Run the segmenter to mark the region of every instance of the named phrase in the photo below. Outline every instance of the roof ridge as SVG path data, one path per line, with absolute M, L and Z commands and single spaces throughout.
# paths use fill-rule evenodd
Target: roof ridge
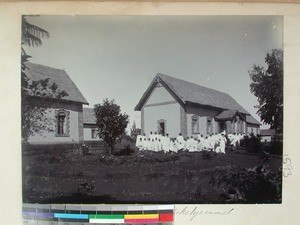
M 25 64 L 30 64 L 43 67 L 57 70 L 64 71 L 65 73 L 67 72 L 63 69 L 56 68 L 54 67 L 48 66 L 41 64 L 29 62 L 25 62 Z
M 220 91 L 215 89 L 200 85 L 199 84 L 188 81 L 175 77 L 165 74 L 161 73 L 157 73 L 157 76 L 160 76 L 161 75 L 169 77 L 175 79 L 191 84 L 199 86 L 203 88 L 204 88 L 214 91 L 218 92 L 222 94 L 225 94 L 230 96 L 228 93 Z

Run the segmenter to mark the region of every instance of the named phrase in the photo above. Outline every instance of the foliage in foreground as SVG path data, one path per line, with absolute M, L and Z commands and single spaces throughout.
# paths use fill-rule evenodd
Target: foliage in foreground
M 252 168 L 243 168 L 230 166 L 217 169 L 211 178 L 210 182 L 213 187 L 217 188 L 220 192 L 220 197 L 229 203 L 280 203 L 282 198 L 282 170 L 278 168 L 278 171 L 274 172 L 270 170 L 267 166 L 263 165 Z
M 107 145 L 109 153 L 110 154 L 112 154 L 114 149 L 115 144 L 117 140 L 117 138 L 123 134 L 126 128 L 129 121 L 128 120 L 128 115 L 124 113 L 124 114 L 121 113 L 121 109 L 119 105 L 118 105 L 112 100 L 104 99 L 103 103 L 101 104 L 96 104 L 94 107 L 95 114 L 96 118 L 96 122 L 98 127 L 98 134 L 100 138 L 104 140 Z
M 255 134 L 250 134 L 250 138 L 249 136 L 245 136 L 243 140 L 242 138 L 240 145 L 244 147 L 245 148 L 247 152 L 256 153 L 260 153 L 262 152 L 262 148 L 263 146 L 261 142 L 261 138 L 258 136 L 253 135 Z

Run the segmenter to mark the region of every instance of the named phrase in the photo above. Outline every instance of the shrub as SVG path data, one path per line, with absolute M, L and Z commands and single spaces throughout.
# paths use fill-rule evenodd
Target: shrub
M 88 154 L 90 150 L 90 148 L 87 144 L 83 144 L 81 147 L 82 153 L 84 155 L 88 155 Z
M 77 191 L 77 194 L 80 195 L 85 196 L 89 195 L 93 192 L 95 188 L 94 187 L 91 183 L 87 182 L 82 182 L 84 183 L 79 184 Z
M 261 159 L 262 163 L 264 163 L 270 161 L 271 157 L 269 153 L 264 151 L 263 151 L 261 155 L 258 157 Z
M 135 152 L 134 151 L 130 146 L 129 143 L 128 145 L 119 151 L 116 151 L 112 154 L 115 156 L 119 156 L 130 155 Z
M 240 145 L 244 147 L 245 148 L 247 152 L 256 153 L 261 153 L 263 145 L 262 145 L 260 136 L 255 136 L 254 134 L 250 134 L 250 138 L 249 136 L 246 136 L 241 140 Z
M 271 154 L 282 155 L 283 153 L 283 142 L 281 141 L 273 141 L 271 142 L 263 143 L 263 149 L 264 151 L 269 153 Z
M 220 192 L 220 197 L 227 202 L 231 202 L 238 203 L 236 202 L 259 203 L 281 203 L 282 177 L 282 173 L 281 168 L 274 172 L 270 170 L 267 166 L 263 165 L 264 166 L 260 166 L 252 168 L 242 168 L 229 166 L 217 171 L 217 175 L 213 175 L 210 181 L 211 185 L 216 187 Z
M 210 160 L 216 156 L 216 153 L 212 151 L 201 151 L 201 155 L 202 159 L 209 160 Z

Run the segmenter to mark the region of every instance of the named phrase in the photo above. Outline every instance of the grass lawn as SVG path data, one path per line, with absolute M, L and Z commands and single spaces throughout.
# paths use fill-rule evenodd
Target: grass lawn
M 210 184 L 211 177 L 220 170 L 225 169 L 229 166 L 238 166 L 242 168 L 251 168 L 261 164 L 261 159 L 256 155 L 247 154 L 243 151 L 238 151 L 234 152 L 228 151 L 225 155 L 219 154 L 210 159 L 203 159 L 203 153 L 183 153 L 177 154 L 146 152 L 142 154 L 138 152 L 128 156 L 104 156 L 100 149 L 95 148 L 87 155 L 83 155 L 77 150 L 66 150 L 62 151 L 58 149 L 50 151 L 31 151 L 23 153 L 23 202 L 34 203 L 151 203 L 225 203 L 220 197 L 220 190 Z M 282 159 L 279 157 L 271 157 L 270 161 L 264 163 L 273 171 L 281 167 Z M 80 185 L 85 183 L 93 187 L 93 189 L 84 193 L 79 190 Z

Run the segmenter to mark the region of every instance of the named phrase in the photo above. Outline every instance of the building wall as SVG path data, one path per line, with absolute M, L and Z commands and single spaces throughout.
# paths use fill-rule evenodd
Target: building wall
M 97 128 L 97 126 L 92 124 L 83 124 L 83 125 L 84 141 L 88 141 L 99 140 L 99 139 L 98 135 L 97 138 L 93 138 L 92 135 L 92 130 Z
M 272 137 L 270 136 L 262 136 L 261 138 L 261 142 L 271 142 L 272 141 Z
M 79 143 L 83 141 L 83 126 L 78 124 L 82 121 L 82 104 L 77 103 L 65 102 L 54 102 L 50 101 L 44 104 L 49 108 L 46 110 L 45 117 L 49 119 L 51 124 L 48 126 L 54 131 L 46 131 L 48 130 L 41 131 L 41 134 L 36 133 L 31 136 L 28 141 L 31 144 L 48 144 L 71 143 Z M 61 137 L 56 135 L 56 110 L 63 110 L 69 113 L 68 123 L 68 130 L 69 128 L 68 136 Z
M 204 136 L 208 135 L 207 130 L 207 118 L 211 118 L 212 133 L 220 132 L 219 131 L 219 124 L 214 119 L 215 116 L 219 114 L 219 110 L 209 109 L 199 106 L 192 106 L 188 105 L 187 107 L 186 105 L 187 119 L 187 136 L 192 136 L 192 118 L 194 115 L 198 115 L 199 133 L 204 135 Z
M 247 123 L 246 128 L 247 126 L 246 133 L 249 134 L 254 133 L 252 134 L 256 135 L 260 134 L 260 130 L 259 125 L 251 124 Z
M 144 107 L 144 133 L 148 136 L 151 130 L 153 132 L 158 132 L 158 121 L 161 120 L 165 120 L 165 131 L 167 134 L 168 132 L 170 137 L 177 137 L 179 132 L 180 132 L 180 106 L 178 103 L 163 105 L 156 106 Z
M 157 132 L 158 130 L 158 120 L 165 120 L 165 133 L 169 133 L 169 137 L 177 137 L 180 130 L 180 106 L 164 87 L 160 86 L 162 87 L 157 87 L 153 90 L 152 94 L 149 98 L 144 106 L 141 111 L 141 123 L 142 133 L 145 133 L 148 137 L 150 131 Z

